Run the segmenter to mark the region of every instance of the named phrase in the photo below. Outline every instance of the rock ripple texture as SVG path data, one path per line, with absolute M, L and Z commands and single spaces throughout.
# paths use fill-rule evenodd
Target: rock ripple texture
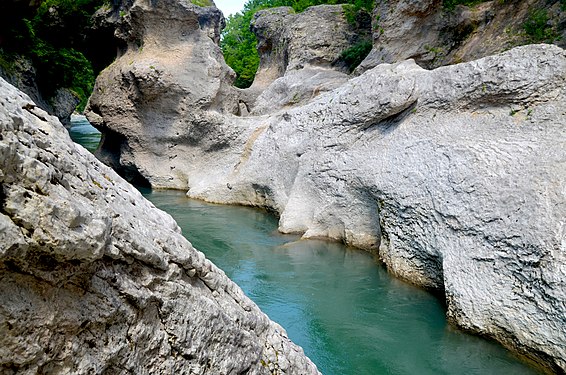
M 422 286 L 440 290 L 446 295 L 449 319 L 460 327 L 494 338 L 509 347 L 559 372 L 566 370 L 566 198 L 566 52 L 561 48 L 548 45 L 530 45 L 467 63 L 426 71 L 410 60 L 401 63 L 379 65 L 328 93 L 321 94 L 307 105 L 282 109 L 267 115 L 242 118 L 216 112 L 210 126 L 216 144 L 230 145 L 223 148 L 210 148 L 210 141 L 170 142 L 165 132 L 158 137 L 148 130 L 143 138 L 130 137 L 124 159 L 133 160 L 151 184 L 188 189 L 188 195 L 215 202 L 234 203 L 266 207 L 280 213 L 280 231 L 305 233 L 305 237 L 328 237 L 378 253 L 393 274 Z M 101 114 L 107 124 L 116 118 L 111 111 Z M 181 134 L 190 139 L 191 126 L 186 126 Z M 108 93 L 98 102 L 111 101 L 113 93 Z M 147 154 L 160 145 L 159 153 Z
M 241 374 L 318 374 L 315 365 L 287 337 L 285 331 L 260 311 L 226 275 L 209 261 L 182 236 L 179 228 L 169 215 L 157 209 L 111 169 L 101 164 L 83 148 L 73 143 L 58 120 L 37 107 L 27 96 L 0 79 L 0 298 L 0 372 L 4 374 Z

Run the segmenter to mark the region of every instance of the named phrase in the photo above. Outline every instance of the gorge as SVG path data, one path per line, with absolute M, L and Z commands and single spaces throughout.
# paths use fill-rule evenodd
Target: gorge
M 523 364 L 495 344 L 454 329 L 446 323 L 444 305 L 433 295 L 395 279 L 368 253 L 347 247 L 335 242 L 315 240 L 299 240 L 300 235 L 282 235 L 277 233 L 277 218 L 261 211 L 244 207 L 209 204 L 188 198 L 180 191 L 142 189 L 143 195 L 158 207 L 172 215 L 181 228 L 185 237 L 198 249 L 202 249 L 207 257 L 227 273 L 261 309 L 284 327 L 293 341 L 300 345 L 322 373 L 348 375 L 393 373 L 398 374 L 429 373 L 534 374 L 538 371 Z M 98 134 L 93 127 L 88 130 L 83 120 L 77 120 L 70 134 L 76 142 L 89 146 Z
M 530 39 L 507 28 L 504 21 L 512 12 L 526 20 L 533 8 L 544 7 L 554 34 L 564 33 L 564 13 L 559 2 L 484 2 L 474 7 L 459 6 L 448 12 L 439 1 L 378 1 L 371 16 L 372 51 L 352 74 L 339 61 L 340 52 L 363 31 L 352 29 L 342 5 L 320 5 L 295 15 L 290 8 L 267 9 L 256 13 L 251 26 L 259 39 L 260 67 L 253 85 L 246 90 L 233 87 L 234 73 L 225 63 L 218 45 L 224 17 L 214 6 L 201 7 L 182 0 L 135 0 L 100 9 L 97 20 L 114 29 L 120 51 L 116 60 L 99 75 L 85 113 L 104 136 L 96 155 L 128 180 L 157 188 L 173 188 L 205 201 L 261 207 L 278 214 L 280 232 L 300 234 L 304 238 L 328 238 L 369 251 L 382 260 L 391 274 L 444 296 L 448 320 L 457 327 L 491 338 L 553 372 L 566 372 L 566 297 L 563 286 L 566 279 L 566 131 L 566 57 L 560 37 L 552 36 L 557 45 L 533 44 L 511 48 Z M 127 266 L 112 269 L 145 286 L 139 274 L 128 269 L 139 262 L 175 276 L 173 284 L 186 282 L 179 265 L 190 278 L 198 276 L 220 302 L 230 304 L 206 276 L 224 274 L 202 259 L 180 254 L 176 246 L 162 245 L 160 237 L 142 229 L 135 212 L 132 230 L 119 229 L 128 244 L 116 246 L 121 240 L 104 219 L 91 215 L 94 232 L 63 233 L 62 227 L 81 228 L 90 223 L 80 211 L 46 211 L 45 218 L 64 219 L 46 243 L 43 226 L 31 213 L 43 212 L 45 190 L 59 192 L 59 184 L 72 193 L 78 188 L 38 174 L 19 176 L 15 164 L 28 171 L 31 161 L 20 163 L 8 141 L 2 171 L 3 250 L 7 242 L 4 272 L 30 273 L 44 279 L 87 272 L 78 266 L 86 261 L 88 275 L 99 275 L 99 256 L 126 260 Z M 261 317 L 254 304 L 251 320 L 261 320 L 261 328 L 248 344 L 267 342 L 264 352 L 238 352 L 245 359 L 232 365 L 210 360 L 200 346 L 179 361 L 197 362 L 195 373 L 207 373 L 207 363 L 220 366 L 217 371 L 231 373 L 241 370 L 316 373 L 316 368 L 276 325 Z M 21 125 L 49 116 L 4 84 L 4 128 L 22 138 Z M 144 295 L 118 285 L 141 311 L 154 311 Z M 104 168 L 103 178 L 92 178 L 104 191 L 120 178 Z M 223 276 L 218 276 L 223 289 L 237 295 L 236 304 L 249 304 Z M 64 161 L 65 172 L 89 176 L 89 169 Z M 142 232 L 149 244 L 158 241 L 158 250 L 143 250 L 145 244 L 128 238 Z M 129 368 L 152 360 L 151 355 L 126 359 Z M 171 369 L 182 365 L 172 359 L 150 368 Z M 74 250 L 65 244 L 86 241 L 92 250 Z M 35 352 L 20 363 L 30 363 L 49 356 Z M 189 340 L 178 346 L 161 344 L 162 351 L 182 350 Z M 91 242 L 90 235 L 106 238 L 103 248 Z M 17 194 L 21 182 L 31 197 Z M 112 356 L 97 356 L 101 367 Z M 88 165 L 103 168 L 81 153 Z M 136 204 L 151 210 L 132 192 Z M 192 248 L 175 238 L 180 250 Z M 51 276 L 45 271 L 51 266 L 58 270 Z M 275 346 L 287 354 L 273 355 Z M 226 308 L 231 322 L 235 309 Z M 159 216 L 172 229 L 171 219 Z M 117 228 L 129 227 L 118 219 Z M 120 181 L 122 191 L 132 190 Z M 79 366 L 71 361 L 60 366 Z

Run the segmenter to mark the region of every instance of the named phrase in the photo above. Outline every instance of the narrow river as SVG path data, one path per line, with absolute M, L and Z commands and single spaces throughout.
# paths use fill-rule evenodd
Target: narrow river
M 271 215 L 251 208 L 207 204 L 186 198 L 182 191 L 141 191 L 153 203 L 173 216 L 181 227 L 185 236 L 212 261 L 226 272 L 265 313 L 284 327 L 293 341 L 302 346 L 324 375 L 439 374 L 537 374 L 538 372 L 522 362 L 498 344 L 461 332 L 446 324 L 444 306 L 437 298 L 426 292 L 391 277 L 379 262 L 368 253 L 326 241 L 300 240 L 298 236 L 278 234 L 277 219 Z M 77 142 L 87 139 L 91 150 L 96 131 L 80 118 L 75 118 L 76 131 L 70 133 Z

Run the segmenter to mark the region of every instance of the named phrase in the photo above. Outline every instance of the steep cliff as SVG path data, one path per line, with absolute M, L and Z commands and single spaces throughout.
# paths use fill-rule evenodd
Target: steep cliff
M 413 58 L 420 66 L 430 69 L 446 65 L 469 61 L 508 50 L 513 47 L 531 43 L 553 43 L 566 48 L 566 8 L 563 1 L 555 0 L 457 1 L 426 0 L 422 1 L 396 0 L 377 1 L 372 20 L 374 49 L 359 68 L 358 73 L 382 63 L 392 63 Z M 471 6 L 459 5 L 467 3 Z
M 300 13 L 295 13 L 291 7 L 284 7 L 261 10 L 255 14 L 250 27 L 258 39 L 258 50 L 260 57 L 260 64 L 252 86 L 244 92 L 259 94 L 258 98 L 248 104 L 253 114 L 269 113 L 281 108 L 304 104 L 320 94 L 338 87 L 348 80 L 349 68 L 341 57 L 343 52 L 353 45 L 370 39 L 371 29 L 370 16 L 364 11 L 358 12 L 358 19 L 348 21 L 344 5 L 322 5 L 311 7 Z
M 231 85 L 235 74 L 223 61 L 218 42 L 220 29 L 224 20 L 221 12 L 216 7 L 203 7 L 176 0 L 164 0 L 153 4 L 140 0 L 134 2 L 120 21 L 117 33 L 124 47 L 118 59 L 99 75 L 87 109 L 89 120 L 105 134 L 99 153 L 100 157 L 128 177 L 142 182 L 154 168 L 168 172 L 150 183 L 154 186 L 186 188 L 188 183 L 184 174 L 175 170 L 175 155 L 168 153 L 174 145 L 197 145 L 212 150 L 230 147 L 230 136 L 225 137 L 226 131 L 217 129 L 219 113 L 236 113 L 239 107 L 235 88 Z M 153 154 L 172 156 L 168 163 L 154 164 Z M 138 150 L 144 150 L 145 158 Z
M 288 338 L 282 328 L 269 320 L 243 292 L 186 240 L 171 216 L 157 209 L 112 170 L 99 162 L 86 150 L 72 142 L 64 128 L 56 119 L 37 107 L 27 96 L 0 79 L 0 248 L 0 372 L 10 374 L 66 373 L 83 374 L 133 373 L 138 374 L 317 374 L 316 368 Z

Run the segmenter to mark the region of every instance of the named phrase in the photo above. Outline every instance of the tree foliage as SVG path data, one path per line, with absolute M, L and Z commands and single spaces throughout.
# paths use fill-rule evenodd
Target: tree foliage
M 347 49 L 342 52 L 340 57 L 347 65 L 351 73 L 361 62 L 362 62 L 372 49 L 372 45 L 371 41 L 365 40 L 355 44 L 351 47 Z
M 79 110 L 83 109 L 92 90 L 95 78 L 95 72 L 89 59 L 85 56 L 85 52 L 88 48 L 84 41 L 85 30 L 90 24 L 90 18 L 97 8 L 105 4 L 105 0 L 43 0 L 38 7 L 34 8 L 25 18 L 15 20 L 7 25 L 9 38 L 1 45 L 1 54 L 8 59 L 11 53 L 21 54 L 31 59 L 36 70 L 39 88 L 47 98 L 54 95 L 57 89 L 62 87 L 71 89 L 80 99 Z
M 530 13 L 529 17 L 525 23 L 523 24 L 523 28 L 528 37 L 530 42 L 535 43 L 550 43 L 559 36 L 556 31 L 549 23 L 548 12 L 544 9 L 539 9 Z
M 255 13 L 262 9 L 281 6 L 290 6 L 297 12 L 302 12 L 307 8 L 314 5 L 329 4 L 352 4 L 347 10 L 356 12 L 362 9 L 365 9 L 371 12 L 374 5 L 374 0 L 250 0 L 245 3 L 243 11 L 227 18 L 226 27 L 223 32 L 221 45 L 226 62 L 237 74 L 235 85 L 241 88 L 249 87 L 253 82 L 259 63 L 259 57 L 256 49 L 257 43 L 257 39 L 250 29 L 250 23 Z

